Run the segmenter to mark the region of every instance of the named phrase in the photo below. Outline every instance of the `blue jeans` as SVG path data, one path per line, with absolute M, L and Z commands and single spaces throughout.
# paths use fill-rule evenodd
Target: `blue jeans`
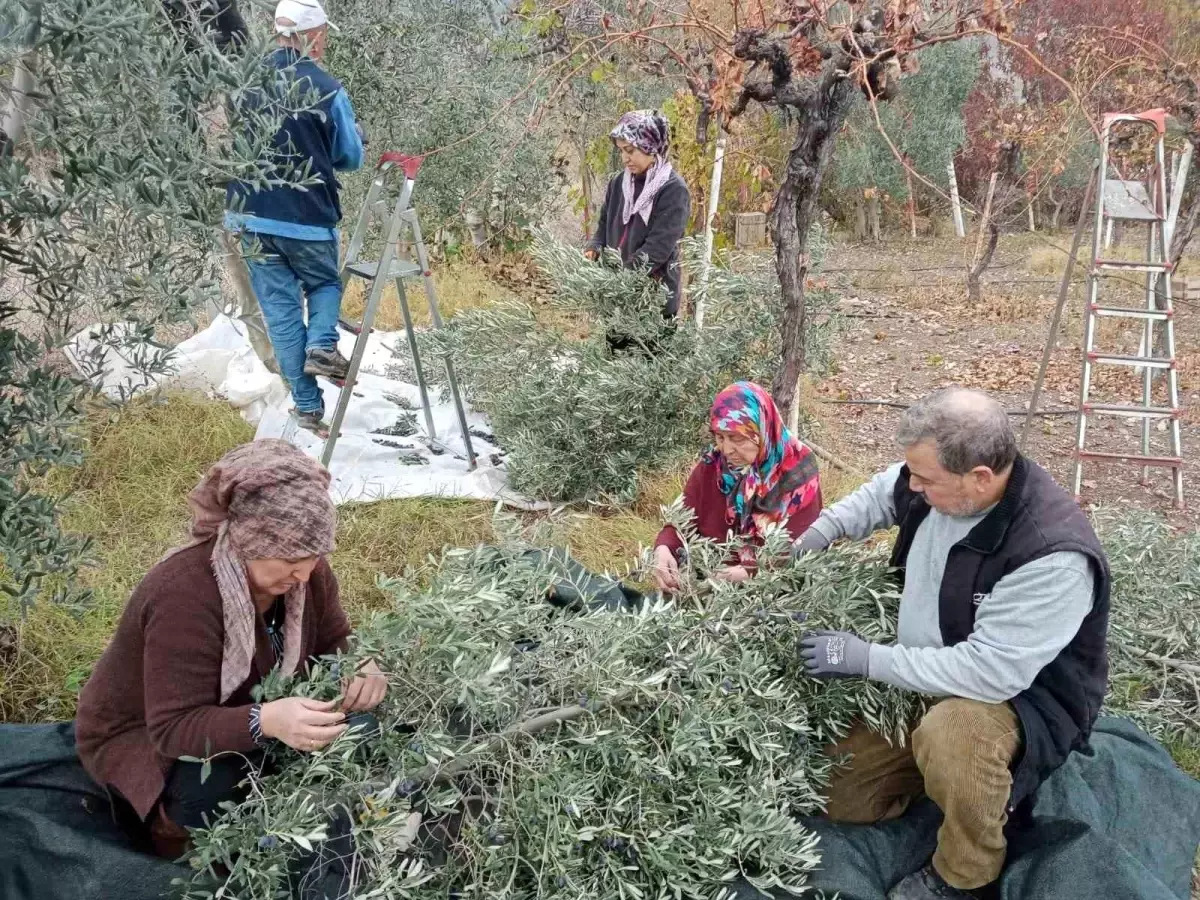
M 342 287 L 338 265 L 339 247 L 336 241 L 310 241 L 258 233 L 243 233 L 242 242 L 253 288 L 257 297 L 281 373 L 289 384 L 296 409 L 301 412 L 318 412 L 323 410 L 322 396 L 316 378 L 303 372 L 306 352 L 311 349 L 336 348 L 338 340 L 337 326 L 342 296 Z M 308 320 L 306 325 L 302 294 L 307 298 Z M 255 242 L 259 245 L 259 253 L 250 257 Z

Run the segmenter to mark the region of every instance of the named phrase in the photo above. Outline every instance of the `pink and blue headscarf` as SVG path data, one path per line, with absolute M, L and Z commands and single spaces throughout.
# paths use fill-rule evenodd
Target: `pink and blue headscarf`
M 710 416 L 710 427 L 715 432 L 734 433 L 757 438 L 759 445 L 758 457 L 752 466 L 736 468 L 714 447 L 706 451 L 705 462 L 720 462 L 722 492 L 727 499 L 727 522 L 740 534 L 761 539 L 768 525 L 783 522 L 811 501 L 819 491 L 819 474 L 816 461 L 810 449 L 794 437 L 784 425 L 777 407 L 768 392 L 753 382 L 741 381 L 724 388 L 714 399 Z

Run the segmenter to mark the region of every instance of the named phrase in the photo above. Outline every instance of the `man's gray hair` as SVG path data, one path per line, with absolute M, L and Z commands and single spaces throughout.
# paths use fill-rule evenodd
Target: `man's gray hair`
M 1009 468 L 1017 456 L 1017 440 L 1007 414 L 998 402 L 983 392 L 959 387 L 949 387 L 931 393 L 913 404 L 902 417 L 897 436 L 900 446 L 907 448 L 926 439 L 935 442 L 939 464 L 954 474 L 962 475 L 981 465 L 997 473 Z

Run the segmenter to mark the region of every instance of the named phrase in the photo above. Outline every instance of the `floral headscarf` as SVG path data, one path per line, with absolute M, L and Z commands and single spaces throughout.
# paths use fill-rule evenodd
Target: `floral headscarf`
M 623 114 L 609 136 L 614 142 L 619 139 L 627 141 L 642 152 L 654 157 L 655 161 L 646 173 L 645 185 L 635 201 L 633 176 L 627 169 L 623 176 L 622 187 L 623 197 L 622 224 L 626 226 L 635 214 L 641 215 L 644 223 L 648 224 L 655 197 L 671 178 L 673 170 L 666 157 L 670 141 L 669 125 L 665 117 L 656 110 L 638 110 Z
M 754 464 L 743 468 L 735 467 L 713 447 L 705 455 L 705 462 L 719 461 L 721 468 L 721 490 L 727 500 L 727 522 L 739 534 L 760 540 L 769 525 L 782 522 L 810 502 L 819 491 L 819 474 L 815 459 L 810 449 L 794 437 L 784 425 L 774 401 L 762 387 L 751 382 L 741 381 L 728 386 L 715 397 L 711 410 L 710 425 L 713 431 L 729 432 L 756 437 L 759 442 L 759 454 Z

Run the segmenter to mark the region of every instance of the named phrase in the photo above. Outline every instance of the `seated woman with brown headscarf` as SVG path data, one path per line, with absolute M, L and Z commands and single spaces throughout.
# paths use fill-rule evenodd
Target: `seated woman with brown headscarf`
M 276 665 L 287 675 L 304 670 L 311 658 L 344 650 L 351 628 L 339 602 L 338 584 L 325 558 L 334 548 L 335 510 L 328 493 L 329 472 L 288 443 L 265 439 L 235 448 L 214 465 L 188 498 L 193 514 L 192 541 L 163 558 L 135 588 L 114 636 L 80 695 L 76 727 L 79 755 L 88 773 L 113 796 L 118 811 L 148 821 L 156 852 L 177 857 L 186 848 L 187 828 L 201 827 L 216 816 L 221 802 L 240 799 L 248 768 L 260 764 L 263 749 L 274 739 L 304 753 L 326 747 L 346 729 L 346 713 L 372 708 L 383 699 L 388 683 L 374 662 L 364 665 L 346 687 L 341 704 L 294 697 L 257 704 L 251 692 Z M 180 759 L 213 757 L 207 779 L 201 777 L 201 765 Z
M 757 567 L 756 548 L 761 546 L 768 527 L 782 524 L 794 540 L 820 515 L 822 502 L 819 473 L 812 451 L 789 432 L 770 394 L 756 383 L 740 381 L 726 387 L 714 397 L 709 424 L 713 442 L 691 472 L 683 492 L 683 504 L 694 514 L 693 526 L 697 536 L 722 543 L 738 536 L 746 540 L 737 555 L 710 576 L 723 581 L 742 582 L 751 576 Z M 660 590 L 671 592 L 680 589 L 680 563 L 685 544 L 675 526 L 666 525 L 655 540 L 653 575 Z

